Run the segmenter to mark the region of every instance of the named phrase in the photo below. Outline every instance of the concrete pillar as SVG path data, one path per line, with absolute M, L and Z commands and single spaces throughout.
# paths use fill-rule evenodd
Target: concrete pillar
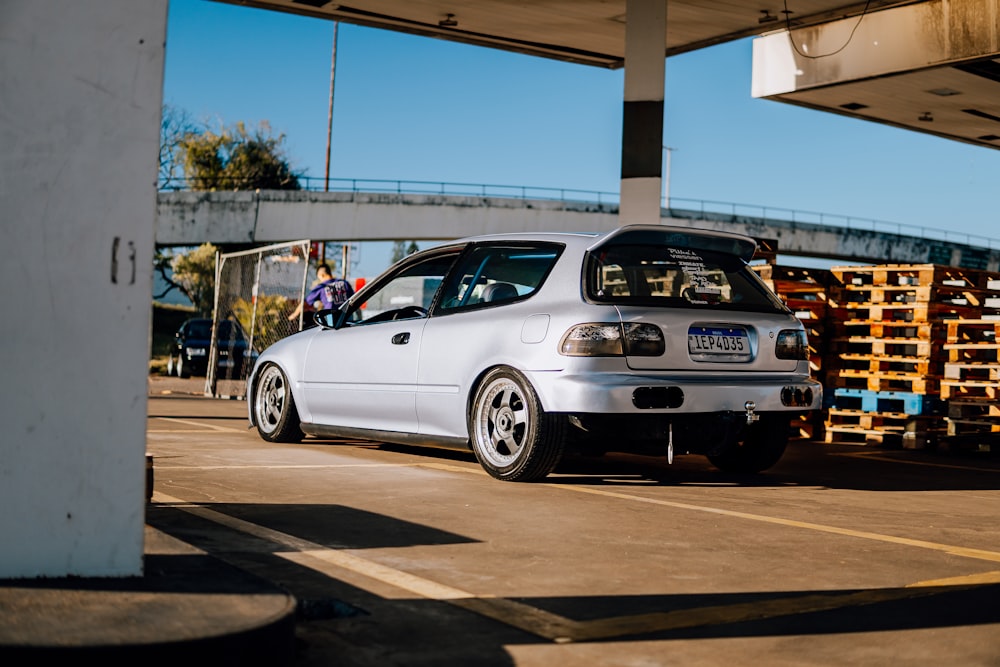
M 626 0 L 626 30 L 621 180 L 619 224 L 655 224 L 660 222 L 660 202 L 662 182 L 662 153 L 667 0 Z
M 146 495 L 145 439 L 159 129 L 161 115 L 167 0 L 2 0 L 0 12 L 0 283 L 4 299 L 0 327 L 0 365 L 3 375 L 0 447 L 0 578 L 83 576 L 139 576 L 142 572 Z

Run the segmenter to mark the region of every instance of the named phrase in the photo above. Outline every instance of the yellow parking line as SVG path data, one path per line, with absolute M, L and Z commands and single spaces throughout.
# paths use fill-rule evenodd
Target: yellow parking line
M 956 586 L 956 587 L 995 584 L 1000 583 L 1000 571 L 991 571 L 982 573 L 917 582 L 908 585 L 908 588 Z
M 693 511 L 702 512 L 742 519 L 845 536 L 937 551 L 959 556 L 995 562 L 1000 562 L 1000 552 L 964 547 L 852 529 L 750 513 L 639 496 L 623 493 L 572 485 L 548 484 L 552 488 L 626 500 Z
M 1000 552 L 964 547 L 852 529 L 718 508 L 653 498 L 571 484 L 546 484 L 550 488 L 675 508 L 708 513 L 814 531 L 932 550 L 965 557 L 994 562 L 1000 562 Z M 422 463 L 423 467 L 456 472 L 485 474 L 482 470 L 437 463 Z
M 610 618 L 587 622 L 578 624 L 574 638 L 578 641 L 604 639 L 624 636 L 762 620 L 779 617 L 856 607 L 898 600 L 932 596 L 942 592 L 939 588 L 931 589 L 892 588 L 867 590 L 849 593 L 832 592 L 812 594 L 734 604 Z
M 554 639 L 572 634 L 574 622 L 557 615 L 514 601 L 476 594 L 433 581 L 338 550 L 223 514 L 207 508 L 157 492 L 153 496 L 153 502 L 171 504 L 177 508 L 233 529 L 288 548 L 289 552 L 274 552 L 278 556 L 333 578 L 335 574 L 322 565 L 333 566 L 432 600 L 449 603 L 520 629 L 546 639 Z
M 248 429 L 237 429 L 229 427 L 225 427 L 182 419 L 167 417 L 154 417 L 151 419 L 157 419 L 165 421 L 199 427 L 200 428 L 221 431 L 242 433 L 248 431 Z M 172 431 L 176 433 L 181 431 Z M 209 419 L 212 417 L 207 417 L 205 418 Z M 163 431 L 169 433 L 170 431 Z
M 513 600 L 476 594 L 399 570 L 361 557 L 255 524 L 156 491 L 153 502 L 171 504 L 178 509 L 287 548 L 288 552 L 276 551 L 275 555 L 333 578 L 340 572 L 347 571 L 425 598 L 450 604 L 557 643 L 600 640 L 690 628 L 743 622 L 875 604 L 890 601 L 926 597 L 1000 582 L 1000 571 L 916 583 L 904 588 L 875 589 L 852 592 L 793 594 L 782 598 L 741 603 L 607 618 L 588 621 L 577 621 Z M 464 467 L 446 466 L 457 471 L 468 472 Z
M 416 467 L 420 464 L 403 463 L 399 464 L 386 463 L 382 464 L 377 463 L 367 464 L 327 464 L 275 465 L 271 464 L 267 465 L 173 465 L 166 463 L 156 469 L 171 470 L 261 470 L 310 469 L 322 470 L 327 469 L 362 468 L 393 468 Z
M 996 468 L 986 468 L 974 466 L 968 466 L 925 461 L 919 461 L 893 458 L 888 456 L 880 455 L 873 452 L 836 452 L 831 455 L 852 458 L 857 458 L 901 464 L 948 469 L 989 473 L 1000 473 L 1000 469 Z

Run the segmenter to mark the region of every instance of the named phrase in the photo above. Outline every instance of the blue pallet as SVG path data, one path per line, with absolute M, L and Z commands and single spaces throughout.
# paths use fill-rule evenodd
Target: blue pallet
M 937 414 L 943 411 L 944 403 L 937 397 L 914 393 L 893 391 L 881 392 L 867 390 L 839 388 L 835 390 L 835 407 L 842 409 L 859 409 L 865 412 L 892 412 L 910 415 L 924 415 Z

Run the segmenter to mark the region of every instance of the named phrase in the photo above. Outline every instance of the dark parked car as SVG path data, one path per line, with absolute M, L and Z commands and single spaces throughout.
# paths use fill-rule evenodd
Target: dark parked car
M 211 336 L 213 320 L 206 318 L 196 318 L 185 321 L 176 334 L 169 356 L 167 374 L 183 378 L 206 375 L 211 351 Z M 238 378 L 242 376 L 244 359 L 247 348 L 247 338 L 243 330 L 235 320 L 222 320 L 218 325 L 217 348 L 217 376 Z

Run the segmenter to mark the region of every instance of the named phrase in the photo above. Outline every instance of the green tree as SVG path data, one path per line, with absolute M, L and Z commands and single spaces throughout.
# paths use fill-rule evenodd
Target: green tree
M 419 248 L 415 241 L 410 241 L 408 247 L 405 241 L 398 240 L 393 242 L 393 248 L 391 258 L 391 263 L 394 263 L 418 251 Z
M 254 131 L 249 131 L 242 121 L 215 132 L 209 129 L 188 131 L 180 140 L 176 151 L 191 188 L 197 190 L 251 190 L 256 189 L 297 190 L 301 187 L 286 158 L 282 146 L 286 137 L 282 134 L 274 136 L 269 124 L 264 120 Z
M 159 158 L 159 188 L 176 187 L 182 175 L 182 162 L 179 154 L 181 145 L 185 137 L 199 131 L 197 126 L 191 119 L 188 113 L 181 109 L 165 104 L 162 109 L 161 118 L 161 132 Z
M 211 317 L 214 306 L 215 290 L 216 256 L 217 248 L 208 242 L 189 252 L 175 255 L 171 259 L 172 278 L 170 282 L 182 290 L 195 306 L 201 316 Z

